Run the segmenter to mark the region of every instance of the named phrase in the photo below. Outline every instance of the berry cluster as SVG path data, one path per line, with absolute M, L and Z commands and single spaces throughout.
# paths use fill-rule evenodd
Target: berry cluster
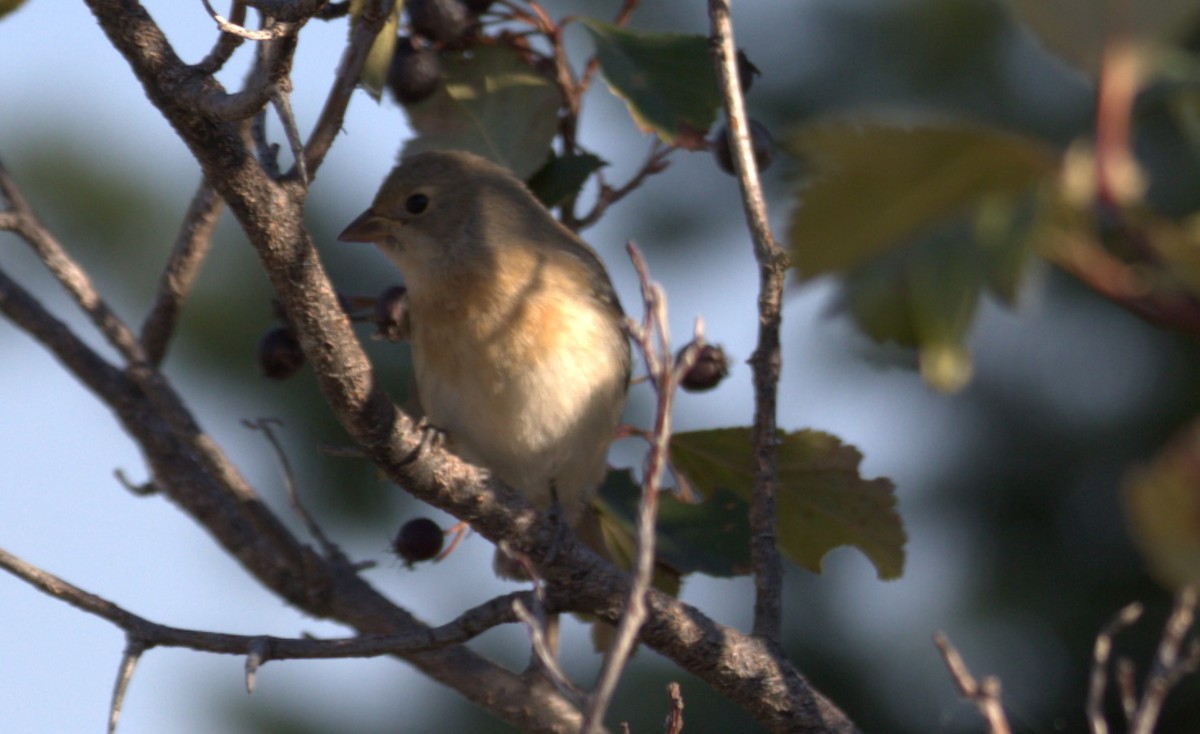
M 405 4 L 411 35 L 398 38 L 387 76 L 387 85 L 395 99 L 402 105 L 416 104 L 432 95 L 441 81 L 442 71 L 438 51 L 448 44 L 454 44 L 475 31 L 479 25 L 478 18 L 490 8 L 493 0 L 409 0 Z

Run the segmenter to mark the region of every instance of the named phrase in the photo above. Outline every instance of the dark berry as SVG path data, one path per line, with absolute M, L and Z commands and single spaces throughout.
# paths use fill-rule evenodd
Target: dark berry
M 754 120 L 749 120 L 749 129 L 754 157 L 759 171 L 767 169 L 773 160 L 774 150 L 774 141 L 772 136 L 765 126 Z M 720 168 L 732 175 L 736 175 L 733 159 L 731 138 L 729 129 L 727 125 L 723 125 L 711 142 L 711 148 Z
M 275 380 L 287 379 L 296 373 L 305 364 L 305 357 L 298 342 L 290 329 L 286 327 L 275 327 L 264 334 L 257 344 L 257 359 L 259 372 L 265 377 Z
M 440 526 L 431 519 L 422 517 L 408 521 L 402 526 L 392 542 L 392 550 L 409 566 L 417 562 L 433 559 L 441 552 L 444 541 L 444 534 Z
M 461 0 L 409 0 L 406 4 L 411 27 L 414 33 L 432 41 L 450 43 L 455 41 L 465 34 L 472 24 L 472 20 L 466 6 Z
M 437 90 L 442 76 L 440 59 L 432 49 L 417 47 L 410 38 L 401 37 L 398 41 L 389 68 L 387 79 L 387 85 L 398 102 L 405 105 L 415 104 L 429 97 Z
M 680 381 L 680 387 L 689 392 L 700 392 L 710 390 L 716 387 L 728 373 L 728 363 L 725 354 L 721 346 L 706 344 L 700 347 L 695 362 Z
M 748 92 L 752 86 L 756 77 L 761 76 L 762 72 L 748 58 L 743 50 L 739 50 L 737 54 L 737 65 L 740 84 L 743 95 Z
M 388 288 L 376 298 L 374 312 L 374 320 L 377 325 L 376 338 L 392 341 L 402 341 L 408 338 L 407 293 L 405 286 L 396 285 Z

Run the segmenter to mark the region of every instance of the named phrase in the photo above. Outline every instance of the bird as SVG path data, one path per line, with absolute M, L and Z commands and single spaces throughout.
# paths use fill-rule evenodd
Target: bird
M 607 471 L 607 454 L 625 405 L 630 380 L 631 354 L 624 314 L 607 271 L 595 251 L 554 217 L 510 170 L 472 153 L 451 150 L 419 152 L 403 158 L 387 176 L 369 208 L 349 224 L 337 239 L 376 244 L 402 273 L 407 291 L 408 331 L 419 406 L 427 424 L 444 434 L 447 448 L 517 490 L 540 509 L 554 508 L 566 525 L 578 529 L 592 516 L 590 505 Z M 497 553 L 496 571 L 502 576 L 519 579 L 521 572 Z

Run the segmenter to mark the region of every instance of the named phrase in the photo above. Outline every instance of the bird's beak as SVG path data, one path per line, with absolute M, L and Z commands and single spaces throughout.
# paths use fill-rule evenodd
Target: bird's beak
M 368 209 L 345 228 L 338 236 L 338 240 L 344 242 L 354 242 L 373 243 L 382 241 L 389 235 L 390 225 L 388 220 Z

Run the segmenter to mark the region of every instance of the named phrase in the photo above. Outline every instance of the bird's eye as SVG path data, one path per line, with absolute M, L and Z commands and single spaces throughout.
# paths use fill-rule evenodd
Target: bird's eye
M 426 194 L 417 193 L 409 196 L 405 202 L 405 208 L 408 213 L 415 215 L 420 214 L 425 211 L 429 203 L 429 198 Z

